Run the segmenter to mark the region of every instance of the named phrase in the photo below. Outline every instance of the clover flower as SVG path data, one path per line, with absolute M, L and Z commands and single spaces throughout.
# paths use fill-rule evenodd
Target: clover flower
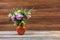
M 15 15 L 11 16 L 11 20 L 14 21 L 15 20 L 15 16 L 13 16 Z
M 21 20 L 23 16 L 22 14 L 18 13 L 16 16 L 17 21 L 18 20 Z

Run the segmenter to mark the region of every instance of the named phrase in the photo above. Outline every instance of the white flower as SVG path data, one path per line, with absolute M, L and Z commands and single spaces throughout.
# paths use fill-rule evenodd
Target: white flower
M 28 11 L 28 15 L 31 15 L 30 11 L 29 13 Z
M 16 15 L 20 12 L 22 11 L 20 10 L 17 11 L 13 13 Z
M 30 15 L 26 15 L 30 17 L 32 16 Z
M 13 14 L 9 13 L 8 17 L 11 17 L 12 15 Z
M 16 15 L 19 13 L 15 12 L 13 13 Z
M 22 11 L 20 10 L 17 11 L 18 13 Z

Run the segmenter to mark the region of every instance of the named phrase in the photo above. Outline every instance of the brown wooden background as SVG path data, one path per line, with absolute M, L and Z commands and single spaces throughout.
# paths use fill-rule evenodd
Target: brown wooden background
M 8 22 L 8 14 L 12 9 L 13 8 L 21 8 L 21 7 L 29 9 L 34 7 L 32 14 L 32 18 L 28 21 L 27 28 L 29 30 L 60 30 L 60 0 L 0 0 L 0 30 L 15 30 L 16 26 L 15 28 L 13 24 Z

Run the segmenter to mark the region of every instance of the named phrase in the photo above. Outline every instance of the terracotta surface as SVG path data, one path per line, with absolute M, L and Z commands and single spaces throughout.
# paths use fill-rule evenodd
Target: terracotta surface
M 24 35 L 25 31 L 26 31 L 26 27 L 18 26 L 17 26 L 16 30 L 19 35 Z

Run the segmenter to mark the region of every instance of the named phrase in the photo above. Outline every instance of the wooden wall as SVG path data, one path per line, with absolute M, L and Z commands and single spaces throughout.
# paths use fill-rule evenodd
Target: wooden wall
M 34 7 L 33 11 L 32 12 L 32 17 L 28 22 L 27 26 L 27 30 L 60 30 L 60 0 L 0 0 L 0 30 L 15 30 L 16 27 L 11 23 L 8 22 L 8 13 L 14 8 L 20 8 L 18 9 L 22 8 L 26 8 L 29 9 Z

